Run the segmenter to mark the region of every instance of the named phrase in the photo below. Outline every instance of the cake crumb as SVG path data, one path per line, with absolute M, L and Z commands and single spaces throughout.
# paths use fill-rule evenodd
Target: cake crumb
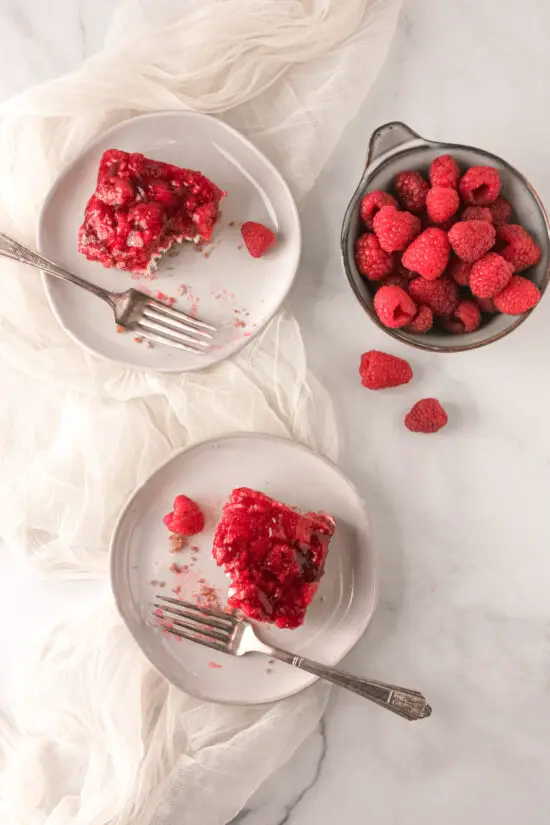
M 172 533 L 169 538 L 169 543 L 170 545 L 169 552 L 172 553 L 181 551 L 185 546 L 186 542 L 186 535 L 176 533 Z

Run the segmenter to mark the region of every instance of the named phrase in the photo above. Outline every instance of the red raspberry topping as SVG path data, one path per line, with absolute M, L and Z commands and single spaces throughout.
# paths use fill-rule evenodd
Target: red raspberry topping
M 426 198 L 429 188 L 429 184 L 418 171 L 409 170 L 400 173 L 395 177 L 394 187 L 399 200 L 405 209 L 416 214 L 421 213 L 425 207 Z
M 361 219 L 369 229 L 373 229 L 373 219 L 379 210 L 384 206 L 393 206 L 397 207 L 397 203 L 393 196 L 386 192 L 376 190 L 365 195 L 361 201 L 360 212 Z
M 523 276 L 513 275 L 508 284 L 494 299 L 495 306 L 499 311 L 509 315 L 519 315 L 533 308 L 539 302 L 541 295 L 540 291 L 534 283 Z
M 402 212 L 393 206 L 382 206 L 374 218 L 373 223 L 374 231 L 382 249 L 389 253 L 405 250 L 408 245 L 419 233 L 421 229 L 421 223 L 419 218 L 409 212 Z
M 480 326 L 481 318 L 481 312 L 480 308 L 476 302 L 472 300 L 461 300 L 457 305 L 454 310 L 452 315 L 444 321 L 444 326 L 446 330 L 453 334 L 462 334 L 475 331 Z
M 174 501 L 173 507 L 173 511 L 164 516 L 163 521 L 167 528 L 173 533 L 185 536 L 191 536 L 199 533 L 204 529 L 205 521 L 204 516 L 198 504 L 188 497 L 183 495 L 178 495 Z
M 473 166 L 465 172 L 459 182 L 459 190 L 460 194 L 466 203 L 479 206 L 485 206 L 494 202 L 497 198 L 500 192 L 501 184 L 499 173 L 495 168 L 487 166 Z
M 455 282 L 445 277 L 432 281 L 420 277 L 409 283 L 409 291 L 410 295 L 417 304 L 423 304 L 429 307 L 432 311 L 434 315 L 445 317 L 451 315 L 458 301 L 458 288 Z
M 463 212 L 461 218 L 462 221 L 475 220 L 483 220 L 493 224 L 493 218 L 491 210 L 489 207 L 473 206 L 468 206 Z
M 430 227 L 420 234 L 408 247 L 402 257 L 402 263 L 406 268 L 418 273 L 428 280 L 438 279 L 443 273 L 447 265 L 450 251 L 447 235 L 441 228 Z
M 429 170 L 429 178 L 433 187 L 439 187 L 456 188 L 460 177 L 460 171 L 456 162 L 452 156 L 448 155 L 442 155 L 435 159 L 432 163 Z
M 513 266 L 500 255 L 496 253 L 489 253 L 474 263 L 471 269 L 469 285 L 472 292 L 476 297 L 483 298 L 492 298 L 502 291 L 509 281 L 513 273 Z
M 433 398 L 426 398 L 417 402 L 410 411 L 405 418 L 405 425 L 411 432 L 430 433 L 435 433 L 444 427 L 448 421 L 448 416 L 438 400 Z
M 413 373 L 411 368 L 407 361 L 398 357 L 378 351 L 374 350 L 362 354 L 359 372 L 361 377 L 362 384 L 369 389 L 374 390 L 393 387 L 408 383 L 412 379 Z
M 512 214 L 512 206 L 503 196 L 499 196 L 489 207 L 492 217 L 492 221 L 495 226 L 500 226 L 509 222 Z
M 393 260 L 391 255 L 383 250 L 380 245 L 378 240 L 374 234 L 366 233 L 358 238 L 356 245 L 356 262 L 359 272 L 369 280 L 380 280 L 393 272 Z
M 463 260 L 467 262 L 472 263 L 480 258 L 491 249 L 495 242 L 496 234 L 494 227 L 486 221 L 471 220 L 458 222 L 448 231 L 448 239 L 456 255 Z
M 453 256 L 447 269 L 446 274 L 460 286 L 468 286 L 469 282 L 471 267 L 472 265 L 455 256 Z
M 428 192 L 426 198 L 426 205 L 428 216 L 433 223 L 440 224 L 444 224 L 456 214 L 460 204 L 460 200 L 458 194 L 455 189 L 449 187 L 437 186 L 433 186 Z
M 260 223 L 249 221 L 243 223 L 241 227 L 241 235 L 248 251 L 253 258 L 261 258 L 276 242 L 276 236 L 271 230 Z
M 240 610 L 253 619 L 273 623 L 279 627 L 293 628 L 302 624 L 306 610 L 316 593 L 322 576 L 331 538 L 335 530 L 335 521 L 324 513 L 300 513 L 260 492 L 245 488 L 234 489 L 225 505 L 214 538 L 212 553 L 217 564 L 224 569 L 231 581 L 227 605 Z
M 499 252 L 503 257 L 512 264 L 515 272 L 520 272 L 538 263 L 541 256 L 541 251 L 535 241 L 525 228 L 516 224 L 508 224 L 499 227 L 497 231 L 497 236 L 501 246 L 505 244 L 504 248 Z
M 404 328 L 405 331 L 417 334 L 423 334 L 429 331 L 433 325 L 433 311 L 426 305 L 421 305 L 418 309 L 417 313 L 413 319 Z
M 379 289 L 374 298 L 374 308 L 376 313 L 382 324 L 390 328 L 398 328 L 402 327 L 414 318 L 416 311 L 416 305 L 409 295 L 403 289 L 398 286 L 391 285 L 389 286 L 383 286 Z

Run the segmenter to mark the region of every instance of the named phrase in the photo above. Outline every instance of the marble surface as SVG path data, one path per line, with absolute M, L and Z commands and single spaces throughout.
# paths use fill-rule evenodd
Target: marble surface
M 546 78 L 550 73 L 550 7 L 541 0 L 465 0 L 455 4 L 436 0 L 405 0 L 399 27 L 387 61 L 372 92 L 323 171 L 303 210 L 305 246 L 302 273 L 289 302 L 302 323 L 311 368 L 332 392 L 342 436 L 341 465 L 360 487 L 369 503 L 381 568 L 380 605 L 369 631 L 346 661 L 348 669 L 423 689 L 435 709 L 430 721 L 410 725 L 349 694 L 335 693 L 323 723 L 283 768 L 258 791 L 235 821 L 243 825 L 331 825 L 337 819 L 349 823 L 470 825 L 480 823 L 543 825 L 548 821 L 550 753 L 550 550 L 549 497 L 550 299 L 512 336 L 481 351 L 456 356 L 419 354 L 395 343 L 373 327 L 356 303 L 343 275 L 337 251 L 341 217 L 359 176 L 370 131 L 387 120 L 401 119 L 426 136 L 483 146 L 506 158 L 530 178 L 544 201 L 550 205 L 550 172 L 547 131 L 550 127 Z M 113 3 L 60 0 L 46 8 L 37 0 L 0 0 L 4 66 L 11 65 L 0 81 L 1 97 L 65 71 L 99 47 Z M 22 594 L 51 615 L 61 600 L 80 598 L 87 585 L 50 584 L 26 578 L 4 557 L 0 562 L 0 619 L 6 627 Z M 410 357 L 416 378 L 412 386 L 376 395 L 362 389 L 356 376 L 360 352 L 377 347 Z M 450 425 L 438 437 L 410 435 L 401 424 L 404 413 L 419 397 L 436 395 L 450 411 Z M 34 631 L 30 615 L 22 618 L 16 634 L 0 634 L 0 670 L 6 674 L 20 644 Z

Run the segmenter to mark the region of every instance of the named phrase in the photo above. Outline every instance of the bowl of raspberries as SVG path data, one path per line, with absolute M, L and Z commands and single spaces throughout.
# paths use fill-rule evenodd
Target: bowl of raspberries
M 371 135 L 365 172 L 348 207 L 343 223 L 341 245 L 344 267 L 354 293 L 373 321 L 395 338 L 422 349 L 439 352 L 453 352 L 474 349 L 500 339 L 521 324 L 540 301 L 549 279 L 550 222 L 535 190 L 521 174 L 501 158 L 478 148 L 425 140 L 407 126 L 398 122 L 383 125 Z

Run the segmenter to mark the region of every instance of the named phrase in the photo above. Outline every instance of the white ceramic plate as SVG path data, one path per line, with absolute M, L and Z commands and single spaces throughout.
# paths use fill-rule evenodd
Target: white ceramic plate
M 190 694 L 212 701 L 236 704 L 254 704 L 278 700 L 295 693 L 315 681 L 315 677 L 284 664 L 253 654 L 243 658 L 231 657 L 164 632 L 150 620 L 151 604 L 158 591 L 172 596 L 172 588 L 181 587 L 181 598 L 193 598 L 202 586 L 213 586 L 223 605 L 227 592 L 227 578 L 211 557 L 213 535 L 224 502 L 234 487 L 248 486 L 305 510 L 324 510 L 336 519 L 336 531 L 330 545 L 324 576 L 302 627 L 288 631 L 261 623 L 262 636 L 268 642 L 328 664 L 336 664 L 361 637 L 374 611 L 376 590 L 375 562 L 364 505 L 357 491 L 336 466 L 297 443 L 268 436 L 244 434 L 205 442 L 178 454 L 156 471 L 130 499 L 120 517 L 111 542 L 111 568 L 112 586 L 119 611 L 146 656 L 173 683 Z M 161 521 L 177 494 L 186 494 L 201 503 L 207 518 L 206 530 L 191 542 L 198 549 L 169 553 L 168 531 Z M 178 574 L 169 571 L 170 564 L 190 565 L 193 554 L 197 559 L 187 572 Z
M 44 274 L 44 284 L 53 311 L 66 332 L 87 349 L 103 357 L 132 366 L 166 372 L 178 372 L 206 367 L 236 352 L 265 325 L 281 305 L 293 282 L 300 256 L 301 236 L 297 209 L 287 184 L 271 163 L 245 138 L 218 119 L 189 112 L 168 112 L 137 117 L 114 127 L 94 141 L 59 177 L 45 201 L 39 220 L 38 246 L 42 254 L 79 275 L 109 290 L 123 291 L 131 286 L 157 291 L 176 300 L 176 305 L 220 327 L 214 347 L 206 357 L 155 344 L 136 343 L 132 334 L 117 334 L 109 307 L 89 293 Z M 88 261 L 77 249 L 78 229 L 83 219 L 85 204 L 94 191 L 101 154 L 108 148 L 118 148 L 200 171 L 228 193 L 221 203 L 222 216 L 214 231 L 213 242 L 201 253 L 191 244 L 184 244 L 177 254 L 164 256 L 154 279 L 133 279 L 129 273 Z M 278 243 L 264 258 L 254 260 L 243 245 L 238 224 L 248 220 L 264 223 L 277 233 Z

